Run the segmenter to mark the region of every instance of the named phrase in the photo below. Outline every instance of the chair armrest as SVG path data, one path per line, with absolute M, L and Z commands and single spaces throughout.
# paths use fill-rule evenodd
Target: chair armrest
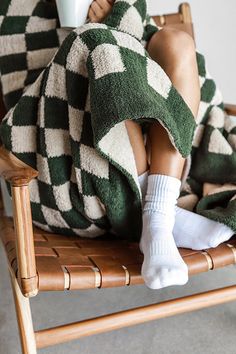
M 9 182 L 10 182 L 11 186 L 13 209 L 14 229 L 16 238 L 16 244 L 18 272 L 18 281 L 23 295 L 27 297 L 31 297 L 36 295 L 38 291 L 38 280 L 36 268 L 33 231 L 29 186 L 30 181 L 38 175 L 37 171 L 21 161 L 11 153 L 7 151 L 4 147 L 0 147 L 0 175 Z
M 22 162 L 18 158 L 1 146 L 0 149 L 0 174 L 5 180 L 9 181 L 11 185 L 18 186 L 28 185 L 31 180 L 36 177 L 37 177 L 38 173 L 36 170 Z
M 228 103 L 224 104 L 225 110 L 225 112 L 229 115 L 236 116 L 236 105 L 230 104 L 226 104 Z

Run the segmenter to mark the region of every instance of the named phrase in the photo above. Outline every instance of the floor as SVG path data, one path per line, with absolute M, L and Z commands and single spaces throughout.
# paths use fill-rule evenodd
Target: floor
M 71 342 L 40 350 L 39 353 L 46 354 L 70 354 L 74 353 L 83 354 L 173 354 L 236 354 L 236 303 L 230 303 L 178 316 L 155 321 L 85 338 Z M 135 307 L 157 302 L 176 297 L 234 284 L 236 277 L 236 266 L 231 266 L 226 268 L 192 277 L 185 286 L 177 286 L 155 291 L 150 289 L 143 285 L 123 288 L 109 289 L 98 289 L 92 290 L 55 293 L 42 293 L 31 300 L 33 316 L 36 330 L 57 325 L 97 316 L 131 307 Z M 6 263 L 5 255 L 0 241 L 0 354 L 14 354 L 21 353 L 14 306 Z

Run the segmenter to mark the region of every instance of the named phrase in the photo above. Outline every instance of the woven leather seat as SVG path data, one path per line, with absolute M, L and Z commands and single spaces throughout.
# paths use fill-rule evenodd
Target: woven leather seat
M 56 234 L 50 234 L 36 228 L 34 230 L 34 238 L 38 284 L 39 291 L 68 290 L 108 287 L 143 284 L 143 280 L 140 273 L 143 256 L 139 249 L 138 244 L 120 239 L 114 235 L 108 234 L 99 237 L 95 239 L 91 239 L 75 236 L 70 237 Z M 231 240 L 217 247 L 201 251 L 197 251 L 181 248 L 180 252 L 188 266 L 190 275 L 204 272 L 236 263 L 236 235 Z M 9 261 L 17 276 L 17 265 L 15 236 L 13 228 L 13 224 L 9 218 L 2 218 L 2 237 L 6 250 Z

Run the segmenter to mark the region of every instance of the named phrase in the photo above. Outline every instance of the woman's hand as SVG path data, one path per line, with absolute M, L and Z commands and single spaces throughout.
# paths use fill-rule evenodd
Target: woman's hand
M 91 5 L 89 9 L 88 16 L 91 22 L 102 22 L 105 18 L 111 11 L 112 8 L 115 1 L 116 0 L 94 0 Z

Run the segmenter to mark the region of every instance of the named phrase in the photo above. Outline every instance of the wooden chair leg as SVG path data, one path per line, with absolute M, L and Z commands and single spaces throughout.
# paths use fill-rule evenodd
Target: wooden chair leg
M 37 354 L 37 351 L 34 331 L 33 326 L 32 318 L 31 314 L 30 301 L 29 299 L 23 296 L 14 273 L 9 269 L 10 274 L 13 293 L 17 317 L 19 331 L 21 343 L 22 351 L 23 354 Z

